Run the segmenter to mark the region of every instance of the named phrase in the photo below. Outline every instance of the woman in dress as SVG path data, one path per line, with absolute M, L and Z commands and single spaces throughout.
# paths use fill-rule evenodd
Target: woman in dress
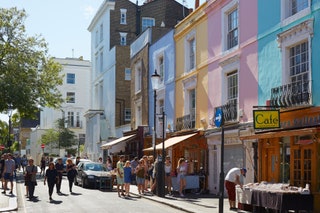
M 179 193 L 181 197 L 185 197 L 184 196 L 183 192 L 186 186 L 186 175 L 188 170 L 187 165 L 187 163 L 186 163 L 184 158 L 180 158 L 178 162 L 177 168 L 178 176 L 177 178 L 179 183 Z
M 52 196 L 54 188 L 54 184 L 55 185 L 57 180 L 59 179 L 58 175 L 57 170 L 56 170 L 53 162 L 51 162 L 50 161 L 49 166 L 45 173 L 44 184 L 45 186 L 46 184 L 46 180 L 48 184 L 49 199 L 50 201 L 52 200 Z
M 124 181 L 125 187 L 124 185 L 125 189 L 125 196 L 128 197 L 129 195 L 130 190 L 131 178 L 132 171 L 131 166 L 131 164 L 129 160 L 127 160 L 124 167 Z
M 74 164 L 73 163 L 71 159 L 69 157 L 66 162 L 67 163 L 66 168 L 67 176 L 69 183 L 69 189 L 70 193 L 72 193 L 72 189 L 73 183 L 75 179 L 77 173 L 76 169 L 76 165 Z
M 143 193 L 144 195 L 144 187 L 145 171 L 144 161 L 142 158 L 139 162 L 138 166 L 137 166 L 135 171 L 136 175 L 136 180 L 138 188 L 138 190 L 139 194 Z
M 171 175 L 172 165 L 170 160 L 170 156 L 166 156 L 165 167 L 165 181 L 167 188 L 169 196 L 170 195 L 171 195 L 172 180 Z

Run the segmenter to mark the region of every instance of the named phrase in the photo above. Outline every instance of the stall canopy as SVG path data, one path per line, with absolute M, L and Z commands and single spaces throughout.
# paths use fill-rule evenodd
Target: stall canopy
M 196 135 L 198 133 L 192 133 L 194 134 L 190 134 L 181 136 L 172 137 L 164 141 L 164 146 L 165 149 L 181 142 Z M 156 147 L 157 150 L 161 150 L 162 149 L 162 145 L 163 143 L 159 143 L 161 144 L 157 144 Z M 149 147 L 149 148 L 143 150 L 146 151 L 152 151 L 153 149 L 153 147 Z
M 122 137 L 107 143 L 101 146 L 101 149 L 110 149 L 114 146 L 119 144 L 123 142 L 125 142 L 130 139 L 134 137 L 136 135 L 134 134 L 135 135 L 124 136 Z

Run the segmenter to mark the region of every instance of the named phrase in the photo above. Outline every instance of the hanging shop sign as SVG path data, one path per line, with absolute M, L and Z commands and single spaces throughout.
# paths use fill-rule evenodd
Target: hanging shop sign
M 254 124 L 254 129 L 267 129 L 276 128 L 280 128 L 280 114 L 279 110 L 253 110 Z

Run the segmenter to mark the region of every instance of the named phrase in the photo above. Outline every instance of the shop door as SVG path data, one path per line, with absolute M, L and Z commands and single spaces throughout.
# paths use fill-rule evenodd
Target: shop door
M 266 169 L 267 167 L 267 172 L 266 179 L 267 177 L 267 182 L 278 182 L 279 166 L 279 161 L 277 153 L 276 153 L 274 148 L 270 148 L 268 149 L 267 150 L 267 162 Z
M 312 163 L 312 151 L 311 147 L 307 146 L 305 147 L 301 146 L 303 147 L 299 147 L 299 149 L 293 149 L 292 154 L 293 157 L 292 162 L 293 160 L 291 168 L 293 168 L 292 174 L 293 184 L 294 186 L 303 187 L 308 183 L 309 184 L 311 183 L 312 173 L 312 167 L 311 169 Z

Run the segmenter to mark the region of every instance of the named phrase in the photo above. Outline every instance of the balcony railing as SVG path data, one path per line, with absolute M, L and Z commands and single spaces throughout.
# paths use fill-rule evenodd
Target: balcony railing
M 191 110 L 193 111 L 190 114 L 186 115 L 185 115 L 176 119 L 176 131 L 178 131 L 186 129 L 194 129 L 195 127 L 195 110 Z
M 222 109 L 223 117 L 225 123 L 228 122 L 234 122 L 238 121 L 238 114 L 237 99 L 233 99 L 235 100 L 231 100 L 226 104 L 215 108 L 215 112 L 216 112 L 217 109 L 220 108 Z M 214 113 L 215 116 L 216 113 Z
M 310 105 L 311 103 L 310 81 L 299 81 L 292 83 L 288 84 L 277 87 L 271 89 L 271 93 L 270 104 L 271 106 L 280 107 L 290 107 L 306 105 Z

